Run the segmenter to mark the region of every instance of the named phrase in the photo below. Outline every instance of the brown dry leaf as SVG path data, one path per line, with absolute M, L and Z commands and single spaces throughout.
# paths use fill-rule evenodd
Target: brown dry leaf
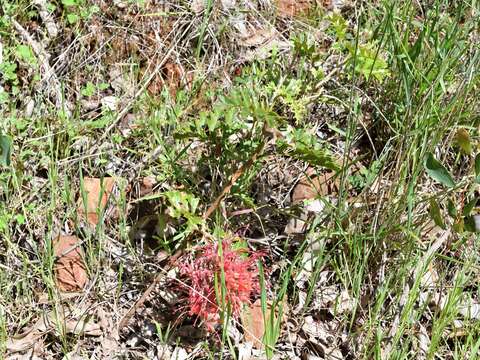
M 277 0 L 277 7 L 279 15 L 287 17 L 293 17 L 305 12 L 309 10 L 312 5 L 312 1 L 308 0 Z
M 148 176 L 143 178 L 142 178 L 140 183 L 139 196 L 142 197 L 152 193 L 153 189 L 157 182 L 154 176 Z
M 243 326 L 245 335 L 245 341 L 253 343 L 253 347 L 257 349 L 262 349 L 263 345 L 262 340 L 265 330 L 265 325 L 264 318 L 261 305 L 261 300 L 259 299 L 249 306 L 245 306 L 242 311 L 240 315 L 241 322 Z M 270 318 L 271 314 L 271 305 L 272 305 L 269 301 L 267 304 L 266 321 L 268 322 Z M 286 302 L 284 298 L 283 305 L 283 313 L 284 315 L 282 319 L 284 322 L 286 319 Z
M 320 195 L 323 196 L 328 195 L 335 192 L 338 187 L 338 183 L 334 180 L 335 172 L 328 172 L 315 176 L 313 170 L 307 170 L 307 176 L 302 178 L 298 183 L 294 189 L 292 196 L 292 200 L 293 204 L 298 204 L 306 200 L 310 200 L 315 198 Z
M 99 223 L 99 217 L 97 213 L 97 207 L 100 213 L 104 210 L 115 183 L 115 179 L 109 177 L 103 178 L 103 188 L 102 185 L 102 180 L 98 178 L 84 178 L 84 187 L 86 204 L 84 204 L 82 195 L 79 196 L 78 205 L 78 213 L 85 218 L 90 225 L 95 226 Z M 86 217 L 85 214 L 85 208 L 86 210 Z
M 82 290 L 88 280 L 85 266 L 83 260 L 83 256 L 80 244 L 80 240 L 75 236 L 68 236 L 60 235 L 53 243 L 54 254 L 57 259 L 55 263 L 54 271 L 55 271 L 57 287 L 62 291 L 68 292 Z
M 262 309 L 261 308 L 261 303 L 260 299 L 248 307 L 245 307 L 241 313 L 241 321 L 244 328 L 245 334 L 245 340 L 248 342 L 252 342 L 255 348 L 261 349 L 263 345 L 262 340 L 265 330 L 265 327 Z
M 186 77 L 183 68 L 179 65 L 171 61 L 167 61 L 162 67 L 160 73 L 155 76 L 150 82 L 147 87 L 149 94 L 153 96 L 160 94 L 166 86 L 172 98 L 175 98 L 178 90 L 181 86 L 182 82 Z M 148 69 L 145 68 L 140 71 L 141 77 L 146 77 Z
M 176 94 L 181 85 L 181 79 L 184 77 L 183 70 L 179 65 L 172 62 L 167 62 L 164 66 L 163 71 L 164 71 L 167 84 L 171 97 L 174 98 L 176 97 Z
M 240 38 L 238 42 L 240 46 L 249 47 L 258 46 L 263 44 L 270 40 L 272 40 L 275 36 L 275 31 L 272 29 L 255 29 Z
M 285 228 L 284 232 L 287 234 L 303 234 L 307 229 L 307 220 L 309 216 L 309 213 L 321 213 L 326 205 L 319 199 L 313 200 L 319 196 L 327 196 L 333 193 L 336 193 L 338 188 L 338 180 L 335 179 L 335 172 L 327 172 L 316 176 L 313 169 L 307 169 L 307 176 L 303 177 L 294 188 L 292 195 L 292 204 L 297 205 L 302 204 L 305 200 L 310 200 L 302 210 L 298 218 L 296 217 L 291 218 Z

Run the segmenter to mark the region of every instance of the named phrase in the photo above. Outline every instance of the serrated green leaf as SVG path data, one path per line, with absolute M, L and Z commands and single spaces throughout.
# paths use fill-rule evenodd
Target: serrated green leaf
M 434 199 L 430 199 L 430 203 L 429 214 L 432 219 L 435 223 L 435 224 L 443 229 L 447 228 L 446 227 L 442 217 L 440 208 L 436 200 Z
M 450 188 L 454 187 L 455 183 L 452 177 L 446 168 L 438 161 L 434 157 L 432 153 L 427 153 L 424 163 L 424 167 L 427 174 L 432 178 L 443 185 Z
M 96 90 L 96 89 L 95 85 L 91 82 L 87 82 L 87 83 L 84 88 L 81 89 L 81 94 L 86 97 L 90 97 L 95 94 Z
M 300 149 L 296 148 L 295 155 L 300 159 L 312 165 L 317 166 L 321 166 L 331 170 L 338 171 L 340 170 L 340 167 L 335 161 L 328 151 L 324 150 L 315 149 L 309 150 L 311 149 Z
M 467 155 L 471 155 L 472 152 L 472 148 L 470 136 L 468 132 L 465 128 L 461 128 L 456 132 L 455 139 L 456 143 L 463 153 Z
M 11 148 L 12 142 L 10 138 L 10 137 L 4 135 L 0 135 L 0 165 L 9 166 L 10 164 Z

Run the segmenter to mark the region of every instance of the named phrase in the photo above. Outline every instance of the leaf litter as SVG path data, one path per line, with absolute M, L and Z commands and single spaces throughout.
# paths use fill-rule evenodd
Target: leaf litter
M 139 57 L 140 77 L 149 76 L 149 70 L 159 64 L 154 58 L 158 57 L 158 50 L 168 44 L 168 35 L 149 30 L 155 28 L 168 33 L 172 28 L 171 24 L 165 26 L 161 19 L 172 9 L 167 6 L 157 9 L 155 2 L 147 1 L 144 8 L 129 6 L 125 1 L 116 1 L 112 10 L 105 1 L 97 2 L 105 17 L 119 28 L 132 26 L 135 30 L 123 42 L 124 34 L 113 34 L 116 39 L 110 39 L 112 25 L 106 26 L 100 22 L 98 28 L 92 32 L 93 37 L 98 36 L 91 49 L 99 54 L 99 62 L 103 61 L 102 48 L 109 45 L 120 51 L 107 62 L 111 67 L 119 67 L 110 73 L 123 80 L 117 82 L 111 77 L 110 91 L 114 94 L 103 93 L 96 101 L 94 108 L 103 103 L 104 108 L 111 110 L 123 108 L 127 99 L 134 97 L 138 79 L 126 70 L 131 64 L 124 65 L 132 54 Z M 345 336 L 336 332 L 340 327 L 335 319 L 326 320 L 314 312 L 326 311 L 336 316 L 350 313 L 356 304 L 352 300 L 348 291 L 337 284 L 329 284 L 328 278 L 322 272 L 312 307 L 313 314 L 305 317 L 301 328 L 308 338 L 288 344 L 295 347 L 303 347 L 304 352 L 302 358 L 314 359 L 319 358 L 346 358 L 338 351 L 338 346 Z M 314 176 L 310 176 L 309 182 L 303 177 L 293 190 L 292 204 L 301 208 L 300 220 L 304 223 L 290 231 L 284 228 L 285 223 L 281 223 L 280 230 L 271 228 L 261 229 L 269 235 L 275 235 L 267 240 L 273 243 L 284 234 L 298 236 L 294 241 L 307 231 L 312 218 L 321 216 L 327 210 L 320 198 L 332 203 L 336 194 L 335 181 L 328 180 L 329 186 L 323 190 L 323 183 Z M 89 281 L 83 260 L 82 241 L 77 237 L 62 236 L 55 240 L 54 251 L 57 258 L 54 269 L 58 288 L 63 291 L 81 291 Z M 151 96 L 159 96 L 166 88 L 171 97 L 176 97 L 178 91 L 185 82 L 185 67 L 191 66 L 190 59 L 182 59 L 183 51 L 195 44 L 192 40 L 197 34 L 186 26 L 185 33 L 187 39 L 175 49 L 175 61 L 172 56 L 160 69 L 147 88 Z M 269 56 L 274 47 L 289 51 L 290 43 L 280 39 L 285 31 L 255 30 L 256 29 L 271 29 L 265 24 L 256 24 L 262 20 L 239 16 L 234 21 L 246 23 L 255 22 L 252 32 L 241 38 L 235 44 L 249 49 L 241 49 L 242 61 L 265 58 Z M 93 178 L 85 183 L 86 200 L 80 195 L 77 213 L 92 227 L 99 225 L 104 214 L 114 185 L 102 184 L 100 179 Z M 309 250 L 303 255 L 301 272 L 294 274 L 295 279 L 294 284 L 300 291 L 299 297 L 304 295 L 305 287 L 313 272 L 318 246 L 315 239 L 309 239 Z M 296 21 L 290 18 L 300 17 L 315 6 L 313 1 L 300 1 L 278 0 L 273 3 L 284 22 Z M 125 273 L 117 273 L 109 268 L 113 275 L 127 281 L 115 299 L 120 301 L 123 308 L 134 300 L 139 289 L 132 285 L 143 284 L 145 280 L 132 278 L 136 270 L 127 269 L 129 264 L 121 262 L 126 265 Z M 206 1 L 191 1 L 194 17 L 180 18 L 180 26 L 202 20 Z M 446 186 L 450 185 L 448 175 L 436 164 L 429 161 L 426 165 L 433 178 Z M 477 304 L 474 300 L 466 301 L 461 308 L 461 316 L 477 318 Z M 144 114 L 130 113 L 125 126 L 129 131 L 121 134 L 128 140 L 134 130 L 133 118 L 142 118 Z M 140 322 L 143 317 L 153 316 L 151 312 L 155 302 L 155 295 L 146 300 L 147 305 L 136 319 Z M 178 346 L 173 349 L 173 354 L 182 358 L 192 356 L 191 348 Z M 261 321 L 255 324 L 244 321 L 243 326 L 257 334 L 263 333 Z M 102 331 L 115 326 L 115 309 L 104 316 L 110 318 L 106 325 L 101 325 Z M 222 1 L 223 11 L 234 13 L 238 4 L 234 1 Z M 419 348 L 424 352 L 428 345 L 426 340 L 421 338 L 428 330 L 424 328 L 419 328 Z M 142 257 L 141 270 L 146 273 L 160 270 L 148 268 L 148 258 Z M 55 30 L 49 29 L 47 14 L 40 12 L 40 16 L 45 23 L 50 37 L 55 37 Z M 206 44 L 215 43 L 212 37 L 216 30 L 208 27 L 206 31 Z M 147 181 L 141 190 L 142 196 L 149 194 L 155 185 Z M 223 61 L 223 54 L 211 60 L 208 72 Z M 327 4 L 328 8 L 341 7 L 340 1 L 319 1 L 316 3 Z M 422 279 L 422 286 L 435 286 L 436 276 L 429 280 Z M 258 313 L 258 300 L 250 306 L 250 311 Z M 87 329 L 85 333 L 96 337 L 95 328 Z M 172 356 L 172 347 L 166 348 L 166 359 Z M 108 66 L 100 70 L 108 80 Z M 42 1 L 36 1 L 40 11 L 45 11 Z M 114 337 L 112 348 L 117 347 L 118 333 Z M 465 154 L 471 150 L 462 139 Z M 174 9 L 182 14 L 189 13 L 180 7 Z M 245 346 L 245 354 L 252 353 L 252 349 Z M 153 59 L 151 63 L 145 63 L 145 59 Z M 163 291 L 156 291 L 156 294 L 163 296 Z M 74 55 L 71 62 L 79 61 Z M 157 186 L 162 192 L 164 184 Z M 38 329 L 48 329 L 45 324 Z M 217 15 L 214 7 L 212 17 Z M 227 55 L 236 57 L 237 53 L 233 53 Z M 255 338 L 246 341 L 255 343 Z M 262 221 L 269 222 L 266 216 Z M 93 15 L 96 20 L 101 16 Z M 174 31 L 184 30 L 178 27 Z M 274 264 L 280 268 L 283 264 Z M 256 347 L 261 347 L 257 340 Z M 163 288 L 169 285 L 162 283 Z M 209 19 L 210 25 L 215 23 Z M 51 12 L 53 18 L 56 12 Z M 276 230 L 282 235 L 275 234 Z

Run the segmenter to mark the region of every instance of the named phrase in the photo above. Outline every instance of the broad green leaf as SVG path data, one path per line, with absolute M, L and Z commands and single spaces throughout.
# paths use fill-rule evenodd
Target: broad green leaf
M 426 158 L 425 156 L 424 166 L 427 174 L 432 178 L 443 185 L 451 188 L 455 186 L 455 183 L 452 177 L 446 168 L 438 161 L 434 157 L 432 153 L 427 153 Z
M 445 224 L 442 217 L 440 208 L 436 200 L 434 199 L 430 199 L 430 207 L 429 212 L 430 216 L 435 223 L 435 224 L 443 229 L 446 229 Z
M 478 183 L 480 183 L 480 153 L 476 155 L 475 160 L 475 181 Z
M 10 138 L 10 137 L 4 135 L 0 135 L 0 165 L 9 166 L 10 164 L 11 148 L 12 142 Z
M 468 202 L 464 207 L 463 212 L 463 216 L 469 216 L 472 210 L 473 210 L 477 203 L 477 200 L 478 199 L 474 198 Z
M 447 209 L 448 213 L 452 218 L 456 218 L 458 214 L 458 212 L 455 205 L 451 199 L 448 199 L 447 204 Z
M 466 216 L 464 219 L 464 229 L 469 232 L 478 232 L 479 230 L 479 226 L 478 215 L 473 215 L 475 216 Z
M 455 136 L 455 139 L 456 143 L 463 153 L 467 155 L 471 155 L 472 151 L 472 148 L 470 136 L 468 132 L 465 128 L 460 128 L 457 132 Z
M 460 218 L 453 224 L 452 228 L 453 226 L 454 231 L 458 233 L 462 233 L 464 231 L 465 227 L 464 221 L 463 218 Z

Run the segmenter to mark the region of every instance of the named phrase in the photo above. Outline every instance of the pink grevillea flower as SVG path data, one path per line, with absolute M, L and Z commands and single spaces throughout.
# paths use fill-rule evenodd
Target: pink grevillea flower
M 225 289 L 224 297 L 225 303 L 231 310 L 233 316 L 238 317 L 243 304 L 250 303 L 252 296 L 259 292 L 258 266 L 256 262 L 261 253 L 248 254 L 245 250 L 233 250 L 229 241 L 223 241 L 222 246 L 222 253 L 219 252 L 218 244 L 208 244 L 200 248 L 195 257 L 184 258 L 180 268 L 181 273 L 187 280 L 189 314 L 198 316 L 204 323 L 209 330 L 213 330 L 213 326 L 218 323 L 220 319 L 222 289 L 222 268 L 224 273 Z

